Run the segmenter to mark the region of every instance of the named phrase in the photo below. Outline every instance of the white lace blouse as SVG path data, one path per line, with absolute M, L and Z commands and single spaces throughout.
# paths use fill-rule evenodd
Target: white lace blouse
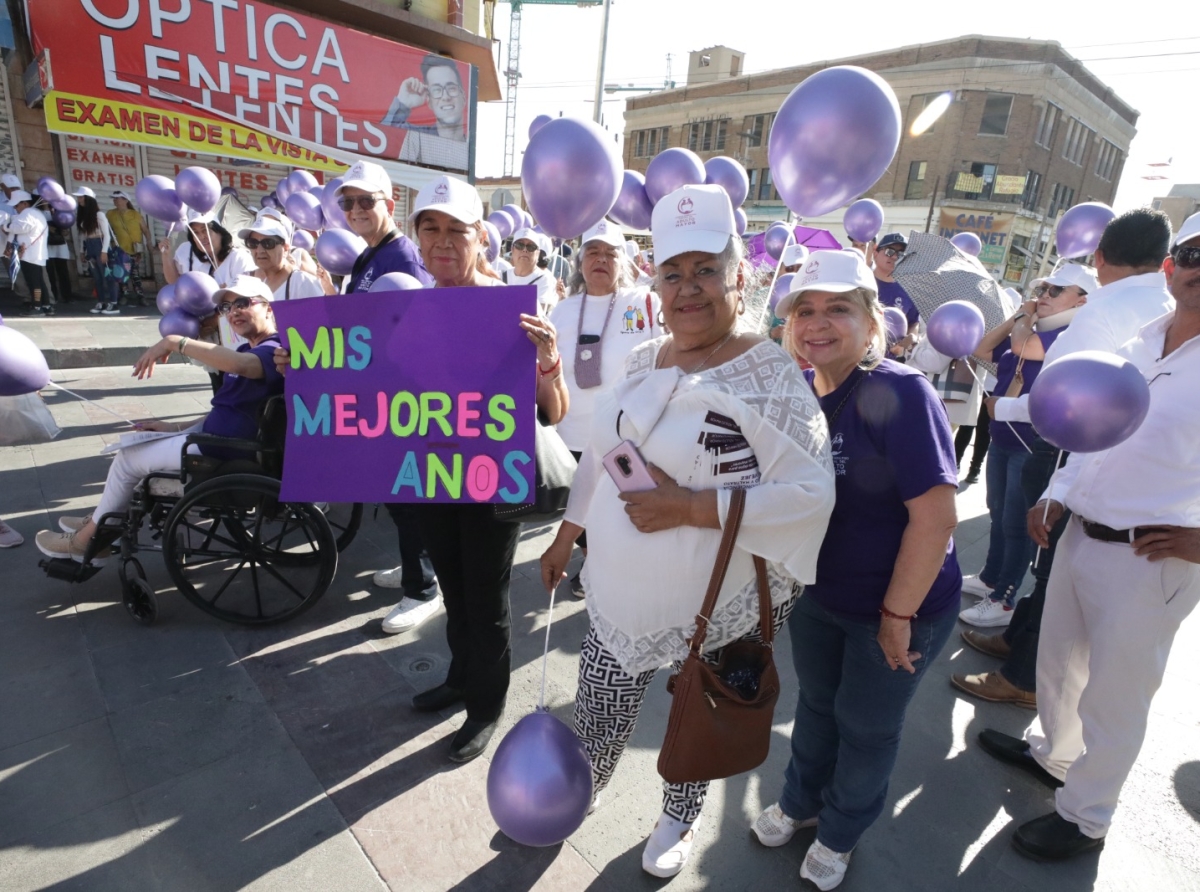
M 794 597 L 796 584 L 814 580 L 817 557 L 834 503 L 834 481 L 826 421 L 816 399 L 795 362 L 775 343 L 763 342 L 721 366 L 691 376 L 674 367 L 654 369 L 662 337 L 638 347 L 629 357 L 624 378 L 598 397 L 590 440 L 576 475 L 565 519 L 587 529 L 589 549 L 584 575 L 590 619 L 601 641 L 631 675 L 683 658 L 710 578 L 722 531 L 686 526 L 648 534 L 638 532 L 625 512 L 616 487 L 600 462 L 624 438 L 633 441 L 645 459 L 691 490 L 717 489 L 720 521 L 726 521 L 732 487 L 748 488 L 746 507 L 737 543 L 704 646 L 708 651 L 741 637 L 757 625 L 759 617 L 752 554 L 766 558 L 774 606 Z

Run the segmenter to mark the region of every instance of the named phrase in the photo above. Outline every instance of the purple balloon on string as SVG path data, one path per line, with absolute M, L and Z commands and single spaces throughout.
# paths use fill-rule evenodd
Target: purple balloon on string
M 324 221 L 327 229 L 334 229 L 349 230 L 349 224 L 338 202 L 339 198 L 337 191 L 343 181 L 343 177 L 336 177 L 325 184 L 321 198 Z
M 219 288 L 218 283 L 208 274 L 196 271 L 190 271 L 181 275 L 175 282 L 175 308 L 197 317 L 202 318 L 212 314 L 215 309 L 214 297 Z
M 792 90 L 781 106 L 773 123 L 768 146 L 768 159 L 775 186 L 788 208 L 803 217 L 815 217 L 830 212 L 867 192 L 887 170 L 899 146 L 901 122 L 900 109 L 892 88 L 876 73 L 854 66 L 835 66 L 813 74 Z
M 748 218 L 743 208 L 739 207 L 734 209 L 734 214 L 738 235 L 744 236 L 748 225 Z
M 178 222 L 182 219 L 184 203 L 174 188 L 174 183 L 165 176 L 157 175 L 150 175 L 140 180 L 135 189 L 135 198 L 140 209 L 159 220 L 168 224 Z
M 927 336 L 930 343 L 938 352 L 958 360 L 971 355 L 978 347 L 984 335 L 986 327 L 984 316 L 977 306 L 965 301 L 950 301 L 937 308 L 927 320 Z
M 787 273 L 778 276 L 769 298 L 769 308 L 773 314 L 776 309 L 778 302 L 790 292 L 798 274 L 792 273 Z
M 50 379 L 48 364 L 40 349 L 25 335 L 7 326 L 0 326 L 0 396 L 15 396 L 35 392 L 47 386 Z
M 847 209 L 843 218 L 843 227 L 850 238 L 855 241 L 865 244 L 873 240 L 882 228 L 884 223 L 884 212 L 882 206 L 876 201 L 872 199 L 861 199 L 851 204 Z
M 172 284 L 168 284 L 159 290 L 156 296 L 156 305 L 160 313 L 165 316 L 176 308 L 175 295 L 175 286 Z
M 343 229 L 328 229 L 316 240 L 315 251 L 319 263 L 333 275 L 349 275 L 357 259 L 367 247 L 365 240 L 353 233 Z
M 76 220 L 76 213 L 73 211 L 55 209 L 52 214 L 51 219 L 52 223 L 59 228 L 69 228 L 75 224 Z
M 553 119 L 551 116 L 544 114 L 540 114 L 534 118 L 529 127 L 528 135 L 531 139 L 539 130 Z
M 1150 405 L 1150 390 L 1144 376 L 1134 364 L 1115 354 L 1102 351 L 1086 350 L 1067 355 L 1043 367 L 1029 393 L 1030 418 L 1039 435 L 1052 444 L 1068 452 L 1090 453 L 1112 448 L 1132 436 L 1144 421 Z
M 533 215 L 547 233 L 559 238 L 574 238 L 605 217 L 618 198 L 622 183 L 621 159 L 609 134 L 592 121 L 564 117 L 555 119 L 544 125 L 530 140 L 523 159 L 521 179 L 524 195 Z
M 312 251 L 315 245 L 315 238 L 311 233 L 304 229 L 297 229 L 292 237 L 291 243 L 292 247 L 307 251 Z
M 743 165 L 734 159 L 726 156 L 716 156 L 704 162 L 707 183 L 721 186 L 729 196 L 732 204 L 735 209 L 741 206 L 747 198 L 749 191 L 749 180 L 747 172 Z
M 626 226 L 640 230 L 649 230 L 653 206 L 645 190 L 645 177 L 638 171 L 624 170 L 621 189 L 616 202 L 608 213 L 611 219 Z
M 177 307 L 166 314 L 160 319 L 158 327 L 161 336 L 176 335 L 192 338 L 199 336 L 200 326 L 200 321 L 196 316 L 192 315 Z
M 273 194 L 264 195 L 260 203 L 260 207 L 265 208 L 279 208 L 280 204 Z
M 373 281 L 368 290 L 370 292 L 422 289 L 424 286 L 419 280 L 408 274 L 400 272 L 390 272 Z
M 486 259 L 491 263 L 495 262 L 500 254 L 502 242 L 502 238 L 497 226 L 489 221 L 484 221 L 483 225 L 487 235 Z
M 39 178 L 36 183 L 33 191 L 40 196 L 43 186 L 47 184 L 47 183 L 56 182 L 55 178 L 47 175 Z
M 655 204 L 666 195 L 686 185 L 704 185 L 707 179 L 707 172 L 703 162 L 698 155 L 687 149 L 676 147 L 666 149 L 650 161 L 645 174 L 646 182 L 645 189 L 651 203 Z
M 515 222 L 511 216 L 504 210 L 495 210 L 488 216 L 486 221 L 492 224 L 501 238 L 510 238 L 515 230 Z
M 788 243 L 789 238 L 792 234 L 790 229 L 785 223 L 775 223 L 765 231 L 763 244 L 765 252 L 775 260 L 779 260 Z
M 74 213 L 78 207 L 78 203 L 75 197 L 69 194 L 60 199 L 50 202 L 51 207 L 55 210 Z
M 580 740 L 568 727 L 549 713 L 539 711 L 523 717 L 505 736 L 498 746 L 488 771 L 487 798 L 490 812 L 502 832 L 516 842 L 531 846 L 550 846 L 562 842 L 580 827 L 592 804 L 593 790 L 591 764 Z
M 41 198 L 50 203 L 64 198 L 67 194 L 61 185 L 54 178 L 46 177 L 39 181 L 38 194 Z
M 316 178 L 309 170 L 294 170 L 287 176 L 287 181 L 292 194 L 308 192 L 319 183 Z
M 954 235 L 950 240 L 955 247 L 972 257 L 978 257 L 982 249 L 982 243 L 979 236 L 972 232 L 961 232 Z
M 907 335 L 909 324 L 906 316 L 901 310 L 895 307 L 890 306 L 883 309 L 883 313 L 887 340 L 890 345 L 901 340 Z
M 293 192 L 287 199 L 285 203 L 285 210 L 288 216 L 301 228 L 315 230 L 324 229 L 324 218 L 321 204 L 316 197 L 307 192 Z
M 221 188 L 218 178 L 208 168 L 193 166 L 181 170 L 177 175 L 174 182 L 175 189 L 181 200 L 190 208 L 201 213 L 206 213 L 215 207 L 220 198 Z
M 1062 258 L 1073 258 L 1087 255 L 1095 251 L 1105 228 L 1115 217 L 1115 212 L 1107 205 L 1097 202 L 1088 202 L 1076 205 L 1066 211 L 1059 223 L 1056 236 L 1056 245 L 1058 253 Z

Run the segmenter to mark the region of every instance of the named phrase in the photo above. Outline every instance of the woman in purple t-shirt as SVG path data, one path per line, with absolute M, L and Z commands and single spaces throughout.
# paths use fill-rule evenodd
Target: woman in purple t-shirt
M 882 811 L 908 704 L 925 670 L 940 652 L 954 626 L 961 581 L 954 548 L 956 469 L 952 433 L 940 400 L 923 374 L 885 357 L 884 323 L 873 277 L 856 250 L 813 252 L 776 310 L 786 321 L 784 344 L 792 354 L 813 364 L 807 375 L 830 425 L 837 502 L 818 557 L 816 582 L 805 589 L 788 622 L 800 690 L 792 736 L 792 753 L 780 799 L 759 816 L 752 828 L 764 846 L 784 845 L 799 828 L 817 826 L 816 838 L 805 858 L 800 875 L 829 890 L 840 883 L 857 842 Z

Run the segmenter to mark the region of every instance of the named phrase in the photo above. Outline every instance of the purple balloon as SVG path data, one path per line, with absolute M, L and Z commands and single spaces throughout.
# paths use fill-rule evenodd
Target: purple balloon
M 292 247 L 301 249 L 305 251 L 312 251 L 315 245 L 315 239 L 312 234 L 304 229 L 297 229 L 293 235 L 291 243 Z
M 338 204 L 337 189 L 342 185 L 343 177 L 336 177 L 325 184 L 321 198 L 323 214 L 326 228 L 349 230 L 349 225 L 344 213 Z
M 782 223 L 776 223 L 767 229 L 764 235 L 764 248 L 767 254 L 775 260 L 779 260 L 787 245 L 791 231 L 787 225 Z
M 307 192 L 319 184 L 316 178 L 309 170 L 294 170 L 287 176 L 287 182 L 292 194 Z
M 666 195 L 686 185 L 703 185 L 707 179 L 707 172 L 703 162 L 698 155 L 687 149 L 677 147 L 666 149 L 650 161 L 645 174 L 645 190 L 651 203 L 655 204 Z
M 51 182 L 56 182 L 53 176 L 43 176 L 38 179 L 34 188 L 33 192 L 40 195 L 44 185 Z
M 501 831 L 516 842 L 531 846 L 549 846 L 562 842 L 580 827 L 592 803 L 593 791 L 591 764 L 580 740 L 568 727 L 547 712 L 535 712 L 523 718 L 511 729 L 498 746 L 488 771 L 487 794 L 489 809 Z
M 1073 206 L 1066 211 L 1059 223 L 1056 238 L 1057 253 L 1063 258 L 1081 257 L 1094 252 L 1106 227 L 1115 217 L 1115 212 L 1107 205 L 1097 202 L 1088 202 Z
M 520 228 L 523 224 L 524 212 L 520 206 L 514 203 L 510 203 L 503 206 L 500 210 L 509 215 L 512 219 L 516 228 Z
M 608 214 L 616 222 L 638 230 L 648 230 L 650 226 L 653 206 L 645 190 L 645 177 L 638 171 L 625 170 L 623 174 L 622 186 L 616 202 Z
M 785 273 L 777 278 L 769 299 L 769 308 L 773 314 L 779 301 L 791 291 L 796 278 L 797 274 L 793 273 Z
M 183 274 L 176 280 L 174 296 L 175 308 L 193 316 L 202 318 L 212 314 L 215 308 L 214 297 L 219 288 L 218 282 L 206 273 L 191 271 Z
M 748 218 L 743 208 L 739 207 L 734 209 L 735 222 L 739 236 L 744 236 L 748 225 Z
M 225 186 L 220 191 L 220 195 L 223 196 L 229 195 L 236 196 L 240 196 L 239 191 L 235 187 L 229 186 Z
M 54 179 L 50 177 L 46 177 L 39 181 L 37 193 L 44 200 L 51 203 L 63 199 L 66 195 L 64 188 Z
M 142 179 L 136 186 L 135 195 L 138 206 L 146 213 L 165 223 L 177 223 L 183 218 L 183 201 L 175 190 L 173 182 L 163 175 L 150 175 Z
M 1149 387 L 1143 375 L 1134 364 L 1115 354 L 1102 351 L 1086 350 L 1067 355 L 1043 367 L 1029 393 L 1030 418 L 1039 435 L 1052 444 L 1068 452 L 1090 453 L 1109 449 L 1132 436 L 1143 422 L 1149 409 L 1150 397 Z
M 158 327 L 161 336 L 176 335 L 192 338 L 199 336 L 200 326 L 200 319 L 178 308 L 174 308 L 160 319 Z
M 605 217 L 619 196 L 622 182 L 621 160 L 611 136 L 594 122 L 565 117 L 553 120 L 543 126 L 530 140 L 523 159 L 521 180 L 525 198 L 534 216 L 548 234 L 563 239 L 576 237 Z
M 883 309 L 883 313 L 887 339 L 890 344 L 901 340 L 907 335 L 909 324 L 904 312 L 895 307 L 890 306 Z
M 305 191 L 317 198 L 317 200 L 323 204 L 324 196 L 324 185 L 318 184 Z
M 953 236 L 950 240 L 955 247 L 967 254 L 973 257 L 978 257 L 982 249 L 982 243 L 979 237 L 975 233 L 969 232 L 960 232 Z
M 732 158 L 725 156 L 716 156 L 704 162 L 707 183 L 721 186 L 727 192 L 734 208 L 740 207 L 747 198 L 749 191 L 749 180 L 747 172 L 741 163 Z
M 315 230 L 324 229 L 324 222 L 321 204 L 316 197 L 307 192 L 293 192 L 287 199 L 285 203 L 285 210 L 288 216 L 301 228 Z
M 545 124 L 546 124 L 553 120 L 551 116 L 544 114 L 540 114 L 534 118 L 529 127 L 528 134 L 531 139 Z
M 937 308 L 927 320 L 927 336 L 930 343 L 938 352 L 956 359 L 960 359 L 971 355 L 978 347 L 985 333 L 986 324 L 982 312 L 974 304 L 964 301 L 950 301 Z
M 157 292 L 156 298 L 156 305 L 160 313 L 164 316 L 168 315 L 171 311 L 176 309 L 175 292 L 175 286 L 172 284 L 167 284 Z
M 267 208 L 267 207 L 274 208 L 279 208 L 280 204 L 273 194 L 264 195 L 260 203 L 260 207 Z
M 206 213 L 215 207 L 220 198 L 221 192 L 220 180 L 210 170 L 196 165 L 184 169 L 176 176 L 174 186 L 181 200 L 189 207 L 201 213 Z
M 505 210 L 496 210 L 487 217 L 487 222 L 491 223 L 497 231 L 501 238 L 507 238 L 511 237 L 516 228 L 514 219 Z
M 849 237 L 853 240 L 864 244 L 870 242 L 879 232 L 882 228 L 884 223 L 884 212 L 882 206 L 876 201 L 872 199 L 861 199 L 848 206 L 843 218 L 843 227 Z
M 483 225 L 488 239 L 486 253 L 486 258 L 490 264 L 495 262 L 500 254 L 502 239 L 499 231 L 495 224 L 485 220 Z
M 283 176 L 278 182 L 275 191 L 275 195 L 281 204 L 285 203 L 287 198 L 292 194 L 293 190 L 287 176 Z
M 792 90 L 778 111 L 769 137 L 768 158 L 775 186 L 788 208 L 803 217 L 815 217 L 829 212 L 864 194 L 885 173 L 900 143 L 901 113 L 893 89 L 877 74 L 855 66 L 835 66 L 813 74 Z
M 522 224 L 524 228 L 537 228 L 537 224 L 533 216 L 528 211 L 522 211 Z
M 78 207 L 78 203 L 75 197 L 71 195 L 64 195 L 64 198 L 50 202 L 51 207 L 56 210 L 61 211 L 74 213 Z
M 0 326 L 0 396 L 16 396 L 38 391 L 49 384 L 50 374 L 45 356 L 27 336 L 7 326 Z
M 409 274 L 398 272 L 390 272 L 373 281 L 367 291 L 371 292 L 421 289 L 425 287 L 419 280 Z
M 321 265 L 334 275 L 349 275 L 357 259 L 367 247 L 366 241 L 354 233 L 341 229 L 328 229 L 316 240 L 315 251 L 317 258 Z
M 75 224 L 76 220 L 76 213 L 73 211 L 59 210 L 54 210 L 51 216 L 52 223 L 56 226 L 62 228 L 69 228 Z

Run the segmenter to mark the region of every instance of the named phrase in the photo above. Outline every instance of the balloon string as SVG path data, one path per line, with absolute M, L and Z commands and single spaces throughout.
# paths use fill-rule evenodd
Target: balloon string
M 1011 422 L 1005 421 L 1004 423 L 1008 426 L 1013 434 L 1027 451 L 1032 454 L 1033 450 L 1024 440 L 1014 427 Z M 969 369 L 976 380 L 980 385 L 982 390 L 986 391 L 986 386 L 983 380 L 967 358 L 963 357 L 962 361 L 966 362 Z
M 86 402 L 107 413 L 119 419 L 132 427 L 136 426 L 134 422 L 96 402 L 65 388 L 51 380 L 47 385 L 85 402 Z
M 767 300 L 759 317 L 758 322 L 755 327 L 761 328 L 763 320 L 768 312 L 771 312 L 770 306 L 770 299 L 774 292 L 774 289 L 783 265 L 783 257 L 789 247 L 795 244 L 795 237 L 794 226 L 788 225 L 788 236 L 772 275 L 770 285 L 767 291 Z
M 1054 481 L 1058 472 L 1063 452 L 1060 448 L 1055 458 L 1054 466 L 1050 480 L 1047 486 L 1047 492 L 1052 492 Z M 1044 503 L 1042 522 L 1044 528 L 1048 518 L 1049 506 L 1051 499 L 1047 498 Z M 1036 551 L 1034 560 L 1032 565 L 1034 569 L 1038 568 L 1043 549 L 1040 545 Z
M 550 601 L 547 614 L 545 644 L 543 657 L 541 687 L 539 699 L 538 712 L 546 712 L 545 701 L 545 695 L 547 672 L 548 657 L 555 593 L 556 587 L 550 591 Z

